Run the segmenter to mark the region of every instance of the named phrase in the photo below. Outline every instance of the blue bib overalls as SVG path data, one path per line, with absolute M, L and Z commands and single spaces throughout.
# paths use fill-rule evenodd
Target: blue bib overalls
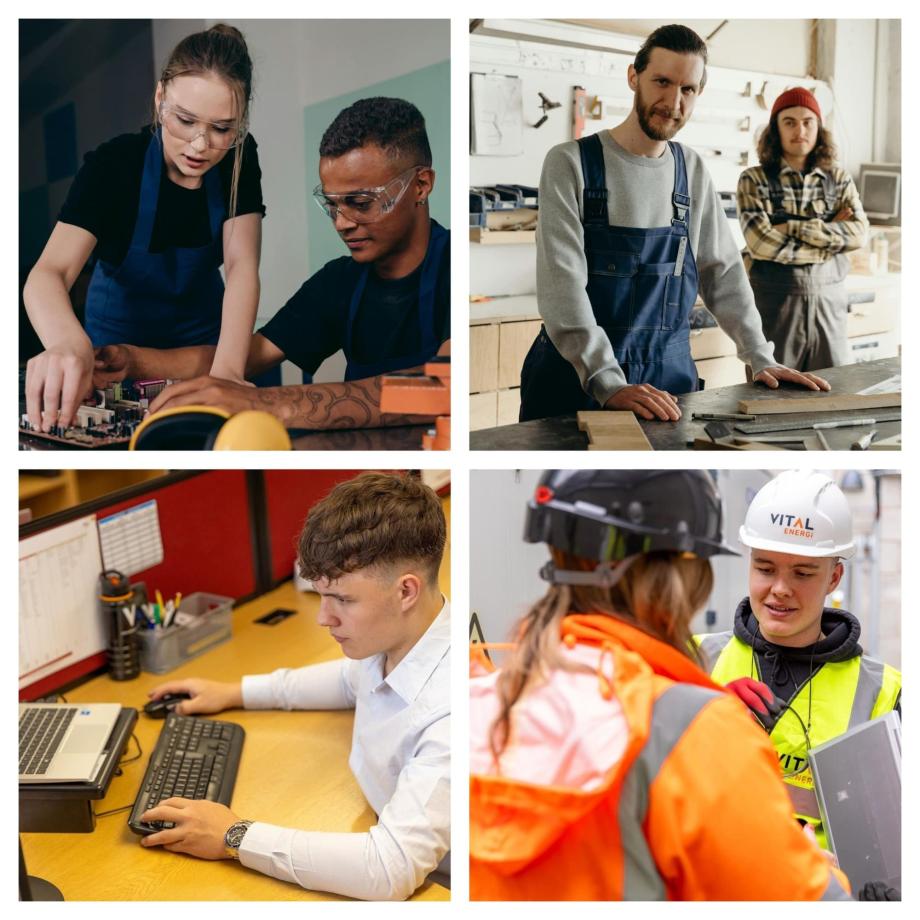
M 436 355 L 439 347 L 439 337 L 435 327 L 435 294 L 439 269 L 443 253 L 449 242 L 449 232 L 432 220 L 430 227 L 430 236 L 421 274 L 419 290 L 418 315 L 421 338 L 421 349 L 414 354 L 380 359 L 369 363 L 360 363 L 354 358 L 353 343 L 353 331 L 361 301 L 372 266 L 367 264 L 363 267 L 351 296 L 343 349 L 347 362 L 345 377 L 347 381 L 372 377 L 422 365 Z
M 224 287 L 219 270 L 222 260 L 222 226 L 226 211 L 222 198 L 218 169 L 212 167 L 203 178 L 207 200 L 211 239 L 206 246 L 195 248 L 171 248 L 159 253 L 149 252 L 156 213 L 163 166 L 163 151 L 159 132 L 151 137 L 145 157 L 137 217 L 130 246 L 121 265 L 115 266 L 99 260 L 93 272 L 86 300 L 86 330 L 94 346 L 122 343 L 155 348 L 165 348 L 216 343 L 219 335 Z
M 689 344 L 690 328 L 688 318 L 698 292 L 698 271 L 689 241 L 690 200 L 684 156 L 679 144 L 668 142 L 675 164 L 672 219 L 669 226 L 652 228 L 617 227 L 609 225 L 603 149 L 600 136 L 594 135 L 578 140 L 584 177 L 583 222 L 588 278 L 586 289 L 597 324 L 603 328 L 629 384 L 647 383 L 677 395 L 697 390 L 698 379 Z M 582 388 L 574 367 L 560 355 L 543 328 L 526 356 L 521 375 L 521 421 L 601 408 Z

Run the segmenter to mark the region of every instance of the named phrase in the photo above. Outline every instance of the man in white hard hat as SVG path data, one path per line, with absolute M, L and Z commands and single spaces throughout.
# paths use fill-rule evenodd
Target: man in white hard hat
M 855 555 L 850 510 L 844 494 L 830 477 L 818 472 L 789 470 L 778 475 L 757 493 L 750 505 L 739 535 L 742 544 L 750 549 L 749 594 L 737 607 L 733 631 L 696 637 L 713 680 L 730 687 L 746 703 L 771 736 L 798 818 L 814 828 L 820 846 L 827 848 L 806 751 L 841 734 L 858 724 L 900 708 L 901 675 L 897 670 L 864 654 L 858 642 L 861 624 L 849 611 L 824 607 L 825 598 L 838 587 L 844 572 L 843 561 Z

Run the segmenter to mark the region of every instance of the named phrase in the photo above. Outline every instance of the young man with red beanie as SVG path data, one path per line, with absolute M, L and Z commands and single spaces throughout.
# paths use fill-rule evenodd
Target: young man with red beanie
M 738 186 L 738 212 L 752 262 L 750 279 L 766 338 L 773 342 L 777 361 L 803 372 L 851 363 L 846 333 L 847 295 L 844 284 L 849 264 L 845 252 L 863 247 L 867 241 L 868 225 L 852 176 L 835 164 L 836 151 L 816 97 L 804 87 L 794 87 L 781 94 L 773 104 L 770 120 L 758 143 L 759 166 L 749 168 L 741 174 Z

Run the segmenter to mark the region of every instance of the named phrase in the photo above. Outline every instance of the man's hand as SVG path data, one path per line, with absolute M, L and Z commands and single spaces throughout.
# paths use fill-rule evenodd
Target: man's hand
M 835 214 L 831 221 L 832 222 L 839 222 L 851 220 L 855 216 L 853 211 L 849 206 L 844 206 Z
M 128 349 L 125 345 L 107 345 L 95 349 L 94 355 L 93 386 L 102 389 L 112 384 L 120 382 L 131 376 L 130 369 L 130 355 Z
M 173 711 L 180 715 L 207 714 L 220 712 L 227 709 L 242 708 L 243 704 L 241 682 L 221 682 L 205 679 L 188 678 L 170 681 L 157 686 L 147 694 L 154 701 L 168 694 L 184 693 L 189 694 L 191 698 L 177 705 Z
M 229 858 L 224 842 L 227 830 L 241 819 L 223 804 L 204 800 L 192 800 L 174 797 L 167 799 L 142 814 L 139 819 L 146 823 L 158 821 L 173 823 L 174 827 L 165 829 L 141 838 L 141 844 L 146 847 L 161 846 L 173 852 L 180 852 L 206 859 L 218 859 Z
M 730 682 L 724 688 L 737 696 L 748 708 L 756 720 L 769 731 L 783 711 L 783 705 L 774 695 L 766 684 L 747 677 L 743 677 Z
M 261 404 L 257 398 L 257 389 L 251 385 L 232 382 L 208 376 L 204 376 L 176 383 L 166 388 L 154 399 L 149 408 L 150 414 L 161 410 L 191 405 L 204 405 L 223 409 L 233 414 L 247 410 L 258 410 L 271 411 L 270 406 Z
M 787 381 L 817 391 L 831 391 L 831 385 L 824 379 L 812 373 L 797 371 L 782 365 L 776 365 L 764 369 L 754 376 L 754 381 L 763 383 L 771 388 L 779 388 L 779 381 Z
M 647 420 L 655 418 L 666 421 L 678 421 L 681 416 L 681 411 L 674 396 L 649 384 L 626 385 L 610 397 L 604 405 L 604 409 L 629 410 Z

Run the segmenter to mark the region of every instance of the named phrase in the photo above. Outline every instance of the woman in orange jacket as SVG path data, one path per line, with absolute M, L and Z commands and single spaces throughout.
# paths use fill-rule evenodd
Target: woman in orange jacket
M 703 471 L 600 471 L 548 471 L 528 506 L 525 540 L 548 543 L 553 557 L 540 572 L 552 587 L 520 622 L 516 644 L 502 668 L 471 679 L 470 895 L 473 900 L 848 900 L 848 884 L 796 822 L 770 742 L 739 700 L 712 682 L 695 659 L 688 623 L 712 591 L 711 555 L 733 552 L 721 542 L 721 502 L 712 479 Z

